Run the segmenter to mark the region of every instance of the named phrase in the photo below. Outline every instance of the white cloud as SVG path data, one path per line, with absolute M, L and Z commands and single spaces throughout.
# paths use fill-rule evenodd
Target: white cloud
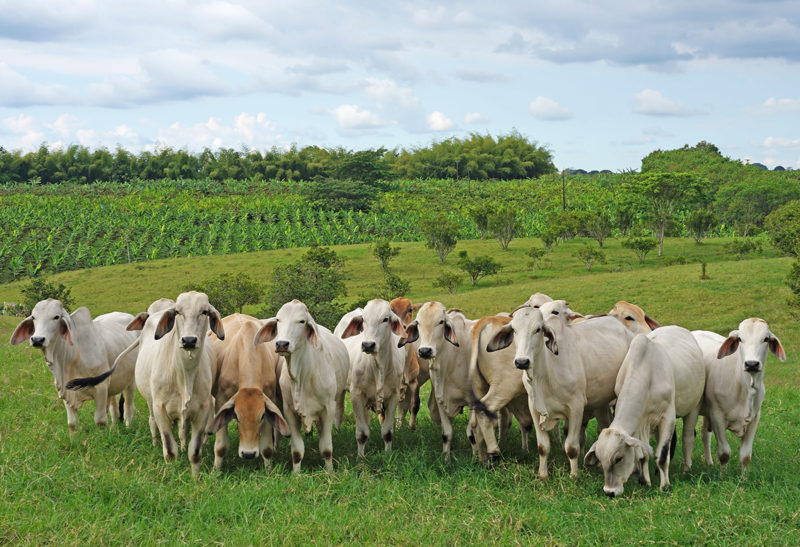
M 489 123 L 490 119 L 478 112 L 467 112 L 464 117 L 464 123 L 468 124 Z
M 572 112 L 555 101 L 546 97 L 538 96 L 529 104 L 529 111 L 535 118 L 548 121 L 566 120 L 572 117 Z
M 768 148 L 800 148 L 800 139 L 790 139 L 786 138 L 770 136 L 764 139 L 763 145 Z
M 282 138 L 273 122 L 268 119 L 265 113 L 261 112 L 254 115 L 243 112 L 234 118 L 231 124 L 220 118 L 212 116 L 207 121 L 188 125 L 175 122 L 166 129 L 159 130 L 158 136 L 155 140 L 157 147 L 187 148 L 191 150 L 199 150 L 206 147 L 212 148 L 227 147 L 235 148 L 246 145 L 252 148 L 269 147 L 282 144 Z
M 428 129 L 434 131 L 446 131 L 451 129 L 455 126 L 454 122 L 443 113 L 438 111 L 433 111 L 426 118 Z
M 70 114 L 65 113 L 58 117 L 52 124 L 48 124 L 47 127 L 63 138 L 68 138 L 80 125 L 80 120 L 76 117 Z
M 243 6 L 223 1 L 217 1 L 203 4 L 191 10 L 195 27 L 204 35 L 219 38 L 240 38 L 264 36 L 273 32 L 273 27 L 247 8 Z
M 419 107 L 419 99 L 414 94 L 411 88 L 398 85 L 394 80 L 390 79 L 367 78 L 367 87 L 365 91 L 368 96 L 374 100 L 380 109 L 413 108 Z
M 771 97 L 764 101 L 758 108 L 760 111 L 771 114 L 775 113 L 800 112 L 800 99 L 782 98 L 778 99 Z
M 378 128 L 383 125 L 376 115 L 353 104 L 343 104 L 336 108 L 333 112 L 335 118 L 340 128 L 344 130 L 361 130 Z
M 635 95 L 635 104 L 633 110 L 634 113 L 656 116 L 693 116 L 702 114 L 701 111 L 687 107 L 683 103 L 671 100 L 658 91 L 650 89 L 645 89 Z
M 63 104 L 69 102 L 69 92 L 67 88 L 58 84 L 40 84 L 33 81 L 9 67 L 6 63 L 0 62 L 0 105 L 7 107 L 21 107 L 42 104 Z
M 23 114 L 17 116 L 4 119 L 4 125 L 13 133 L 18 135 L 17 139 L 19 146 L 24 150 L 31 150 L 39 146 L 45 139 L 44 133 L 39 130 L 33 117 Z

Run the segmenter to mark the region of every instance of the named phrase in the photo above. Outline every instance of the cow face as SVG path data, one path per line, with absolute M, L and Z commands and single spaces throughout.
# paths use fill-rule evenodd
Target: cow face
M 402 297 L 397 297 L 390 302 L 390 306 L 392 310 L 401 320 L 404 325 L 408 325 L 413 320 L 413 312 L 419 309 L 420 305 L 414 305 L 408 298 Z
M 400 340 L 399 347 L 419 340 L 417 352 L 418 358 L 430 360 L 436 359 L 446 343 L 458 347 L 460 343 L 457 339 L 453 322 L 446 312 L 445 306 L 438 302 L 427 302 L 419 309 L 416 320 L 409 324 L 406 330 L 406 336 Z
M 194 291 L 179 294 L 174 306 L 164 310 L 157 324 L 154 338 L 158 340 L 174 329 L 180 348 L 191 353 L 202 348 L 209 327 L 220 339 L 224 339 L 224 331 L 219 313 L 209 302 L 206 294 Z
M 554 301 L 551 297 L 545 294 L 541 293 L 536 293 L 531 295 L 524 305 L 529 306 L 535 308 L 540 308 L 543 304 Z
M 259 453 L 259 439 L 262 434 L 268 434 L 264 431 L 266 423 L 278 428 L 281 433 L 285 435 L 290 432 L 281 411 L 273 401 L 266 396 L 260 388 L 240 388 L 236 394 L 221 407 L 214 419 L 211 429 L 215 433 L 233 419 L 238 421 L 239 441 L 238 455 L 244 459 L 254 459 Z
M 786 358 L 784 350 L 778 338 L 770 331 L 767 322 L 757 318 L 749 318 L 741 322 L 738 330 L 732 331 L 719 349 L 718 359 L 739 352 L 739 362 L 743 364 L 745 372 L 755 375 L 763 372 L 768 350 L 784 362 Z
M 363 337 L 361 348 L 364 353 L 371 354 L 379 354 L 382 348 L 391 342 L 392 333 L 402 336 L 406 333 L 400 319 L 392 310 L 388 302 L 379 298 L 368 302 L 361 315 L 353 317 L 343 333 L 341 338 L 347 338 L 363 332 Z
M 564 300 L 557 300 L 545 303 L 540 306 L 541 313 L 544 319 L 556 318 L 566 324 L 570 324 L 584 318 L 584 316 L 570 309 L 568 303 Z
M 266 320 L 261 328 L 256 334 L 254 342 L 256 344 L 274 341 L 276 353 L 285 357 L 290 355 L 297 350 L 309 343 L 318 348 L 320 344 L 317 333 L 317 327 L 305 304 L 296 299 L 283 305 L 278 312 L 276 317 Z
M 653 330 L 660 327 L 660 324 L 645 314 L 639 306 L 623 301 L 618 301 L 607 315 L 615 317 L 618 320 L 628 329 L 635 334 L 647 334 Z
M 24 320 L 17 326 L 10 340 L 11 345 L 17 345 L 27 340 L 32 347 L 44 349 L 54 344 L 59 340 L 63 340 L 72 346 L 73 342 L 71 331 L 72 323 L 69 315 L 59 300 L 47 299 L 39 302 L 35 305 L 29 317 Z
M 515 310 L 510 323 L 501 328 L 489 342 L 486 349 L 490 352 L 501 350 L 515 342 L 516 350 L 514 365 L 521 370 L 528 370 L 537 365 L 535 359 L 544 346 L 555 355 L 559 354 L 554 330 L 545 320 L 540 309 L 524 306 Z
M 607 428 L 600 432 L 598 439 L 591 447 L 584 459 L 586 466 L 601 464 L 604 474 L 604 492 L 610 497 L 620 496 L 624 490 L 624 484 L 632 473 L 637 461 L 643 459 L 644 455 L 653 456 L 652 448 L 646 443 L 630 435 L 615 429 Z

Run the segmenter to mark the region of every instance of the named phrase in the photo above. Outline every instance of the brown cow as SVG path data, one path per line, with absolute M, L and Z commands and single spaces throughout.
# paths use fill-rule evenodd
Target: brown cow
M 409 427 L 413 430 L 416 426 L 416 420 L 420 405 L 420 388 L 430 377 L 428 361 L 419 361 L 416 352 L 416 344 L 409 344 L 405 346 L 406 352 L 406 358 L 403 381 L 405 389 L 405 394 L 398 406 L 398 414 L 396 427 L 400 427 L 405 419 L 405 415 L 410 412 L 409 421 Z M 390 306 L 393 312 L 399 316 L 405 327 L 413 321 L 413 313 L 418 310 L 421 304 L 414 304 L 406 297 L 397 297 L 390 302 Z M 429 397 L 429 409 L 433 409 L 430 414 L 435 423 L 438 423 L 439 414 L 435 407 L 435 397 Z

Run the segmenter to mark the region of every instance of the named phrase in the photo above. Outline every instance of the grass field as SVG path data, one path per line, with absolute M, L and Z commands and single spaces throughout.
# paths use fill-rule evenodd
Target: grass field
M 709 280 L 701 280 L 699 263 L 667 267 L 651 253 L 643 266 L 615 240 L 606 244 L 610 262 L 587 271 L 571 254 L 584 243 L 576 240 L 558 246 L 550 256 L 550 267 L 532 277 L 524 252 L 535 242 L 515 239 L 504 253 L 496 241 L 466 241 L 458 244 L 472 255 L 490 253 L 505 266 L 503 273 L 449 295 L 431 287 L 441 268 L 434 253 L 418 243 L 405 244 L 392 269 L 410 279 L 412 300 L 436 300 L 464 309 L 470 318 L 514 308 L 537 290 L 569 301 L 572 308 L 585 313 L 604 313 L 620 298 L 638 303 L 659 322 L 728 333 L 746 316 L 764 317 L 787 350 L 786 364 L 770 357 L 766 374 L 767 392 L 748 479 L 741 478 L 736 458 L 739 440 L 733 440 L 734 456 L 725 476 L 702 462 L 698 437 L 691 473 L 680 475 L 680 449 L 672 466 L 673 492 L 664 493 L 629 482 L 622 497 L 609 501 L 602 492 L 603 476 L 597 469 L 583 469 L 579 480 L 568 478 L 568 461 L 555 441 L 549 482 L 535 478 L 536 454 L 522 454 L 517 428 L 501 446 L 504 459 L 492 470 L 476 464 L 464 434 L 466 415 L 457 419 L 452 461 L 442 461 L 440 434 L 423 408 L 416 433 L 404 428 L 395 433 L 394 452 L 386 457 L 375 419 L 365 462 L 357 462 L 353 415 L 348 408 L 342 430 L 334 434 L 334 475 L 325 474 L 314 434 L 308 442 L 301 476 L 290 474 L 288 441 L 283 441 L 270 474 L 259 463 L 228 456 L 222 474 L 213 474 L 211 443 L 204 448 L 201 477 L 192 478 L 185 454 L 169 466 L 150 442 L 145 403 L 137 394 L 135 425 L 98 431 L 92 422 L 92 403 L 81 410 L 78 433 L 68 435 L 65 413 L 39 351 L 0 344 L 0 390 L 0 543 L 72 544 L 153 543 L 290 544 L 364 542 L 379 544 L 458 544 L 467 543 L 542 544 L 628 543 L 800 545 L 800 396 L 797 391 L 800 338 L 783 283 L 791 262 L 769 251 L 757 258 L 734 262 L 724 251 L 725 240 L 710 240 L 698 246 L 691 240 L 667 240 L 664 254 L 708 261 Z M 71 287 L 76 302 L 97 314 L 116 309 L 136 313 L 160 296 L 175 297 L 192 277 L 241 270 L 265 280 L 274 265 L 296 259 L 304 250 L 292 250 L 168 260 L 64 273 L 55 278 Z M 380 273 L 367 245 L 334 248 L 347 259 L 350 299 L 369 289 Z M 0 299 L 18 302 L 20 284 L 0 285 Z M 0 337 L 7 341 L 19 318 L 0 317 Z M 231 426 L 232 447 L 236 446 L 235 426 Z M 589 443 L 597 436 L 590 425 Z

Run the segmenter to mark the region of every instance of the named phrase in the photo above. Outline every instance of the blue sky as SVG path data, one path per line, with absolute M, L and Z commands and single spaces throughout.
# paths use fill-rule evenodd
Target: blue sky
M 427 2 L 191 1 L 0 0 L 0 146 L 13 150 L 78 143 L 92 148 L 121 146 L 138 152 L 168 146 L 198 151 L 204 147 L 341 146 L 351 149 L 424 146 L 434 141 L 476 132 L 496 135 L 515 130 L 551 149 L 557 167 L 620 170 L 640 167 L 640 159 L 655 149 L 670 149 L 707 140 L 729 157 L 800 169 L 800 1 L 627 1 Z

